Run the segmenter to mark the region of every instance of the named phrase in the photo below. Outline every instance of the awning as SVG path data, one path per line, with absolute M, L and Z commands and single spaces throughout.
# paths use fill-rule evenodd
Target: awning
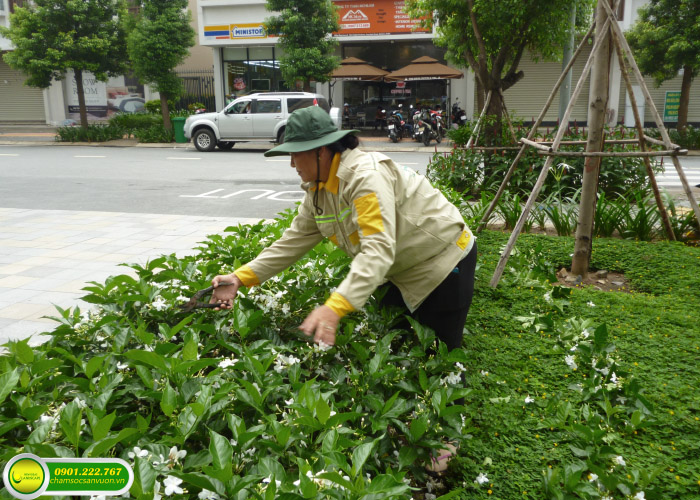
M 390 73 L 384 77 L 385 81 L 406 81 L 463 78 L 464 74 L 460 71 L 442 64 L 435 59 L 428 56 L 423 56 L 414 60 L 408 65 L 400 69 Z
M 388 72 L 371 65 L 360 59 L 353 57 L 349 57 L 341 61 L 341 65 L 331 73 L 331 78 L 336 80 L 377 81 L 381 81 Z

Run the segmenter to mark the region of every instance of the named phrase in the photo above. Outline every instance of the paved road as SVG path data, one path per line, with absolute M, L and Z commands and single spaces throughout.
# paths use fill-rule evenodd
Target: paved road
M 143 148 L 106 148 L 55 146 L 37 147 L 5 146 L 0 148 L 0 205 L 6 208 L 36 208 L 56 210 L 80 210 L 164 214 L 200 215 L 222 217 L 270 218 L 303 198 L 298 176 L 286 157 L 266 158 L 257 150 L 201 153 L 193 149 Z M 397 162 L 423 172 L 431 157 L 429 153 L 388 152 Z

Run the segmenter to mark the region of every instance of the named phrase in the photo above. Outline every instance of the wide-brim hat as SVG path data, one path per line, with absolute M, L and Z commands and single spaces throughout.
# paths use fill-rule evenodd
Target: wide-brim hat
M 317 106 L 311 106 L 294 111 L 289 117 L 285 128 L 284 143 L 265 152 L 265 157 L 284 155 L 312 150 L 320 147 L 329 145 L 341 139 L 351 133 L 356 133 L 360 131 L 354 129 L 338 130 L 327 111 Z

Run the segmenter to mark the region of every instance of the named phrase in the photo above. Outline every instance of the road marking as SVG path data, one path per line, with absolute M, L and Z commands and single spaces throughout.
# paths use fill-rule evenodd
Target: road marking
M 222 187 L 221 189 L 217 189 L 209 192 L 198 195 L 180 195 L 180 197 L 197 198 L 220 198 L 217 196 L 210 196 L 211 194 L 219 192 L 224 190 Z
M 9 153 L 0 153 L 0 156 L 11 156 L 15 157 L 20 155 L 19 154 Z
M 106 158 L 106 156 L 102 155 L 74 155 L 75 158 Z
M 171 160 L 200 160 L 203 158 L 199 157 L 166 157 L 166 159 Z
M 302 191 L 277 191 L 266 189 L 253 189 L 241 190 L 221 196 L 214 196 L 213 194 L 225 190 L 223 189 L 219 189 L 196 195 L 179 195 L 180 197 L 195 198 L 205 198 L 226 199 L 246 193 L 261 192 L 263 193 L 247 198 L 253 200 L 266 199 L 280 201 L 295 202 L 303 200 L 305 193 Z

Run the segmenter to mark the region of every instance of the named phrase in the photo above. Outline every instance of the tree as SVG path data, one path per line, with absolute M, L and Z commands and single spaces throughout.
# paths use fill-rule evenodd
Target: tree
M 330 0 L 267 0 L 267 10 L 281 12 L 278 16 L 266 19 L 265 23 L 269 32 L 280 35 L 279 43 L 283 50 L 280 62 L 282 76 L 289 87 L 294 87 L 297 81 L 302 81 L 304 90 L 310 91 L 310 81 L 327 82 L 330 78 L 330 74 L 339 64 L 339 58 L 332 56 L 339 43 L 329 35 L 340 30 L 337 9 Z
M 700 3 L 696 0 L 652 0 L 649 4 L 639 9 L 639 18 L 631 30 L 626 33 L 627 40 L 634 53 L 635 60 L 643 74 L 653 77 L 657 86 L 668 80 L 675 78 L 682 69 L 683 73 L 677 128 L 682 132 L 686 129 L 691 83 L 700 71 Z
M 193 46 L 195 33 L 190 24 L 191 19 L 187 0 L 143 0 L 140 14 L 128 36 L 128 50 L 135 73 L 142 83 L 152 84 L 160 94 L 161 111 L 165 128 L 172 130 L 168 100 L 179 96 L 182 91 L 182 84 L 174 69 L 189 55 L 189 48 Z
M 40 88 L 48 88 L 53 80 L 62 80 L 67 70 L 73 70 L 76 80 L 81 126 L 88 127 L 83 84 L 83 72 L 91 72 L 99 81 L 106 81 L 108 77 L 122 74 L 127 70 L 126 37 L 123 23 L 126 17 L 125 6 L 121 0 L 35 0 L 32 7 L 16 8 L 10 19 L 10 28 L 0 28 L 0 33 L 14 43 L 15 49 L 2 57 L 13 68 L 25 72 L 28 76 L 25 84 Z
M 421 18 L 423 26 L 437 25 L 435 43 L 447 49 L 446 58 L 455 65 L 470 68 L 474 71 L 476 80 L 485 93 L 493 90 L 487 114 L 498 117 L 493 130 L 501 130 L 502 100 L 497 90 L 505 91 L 523 78 L 524 72 L 518 67 L 526 49 L 539 58 L 550 60 L 560 58 L 571 29 L 570 17 L 572 4 L 576 5 L 577 25 L 583 25 L 589 23 L 592 0 L 406 0 L 406 11 L 414 18 Z

